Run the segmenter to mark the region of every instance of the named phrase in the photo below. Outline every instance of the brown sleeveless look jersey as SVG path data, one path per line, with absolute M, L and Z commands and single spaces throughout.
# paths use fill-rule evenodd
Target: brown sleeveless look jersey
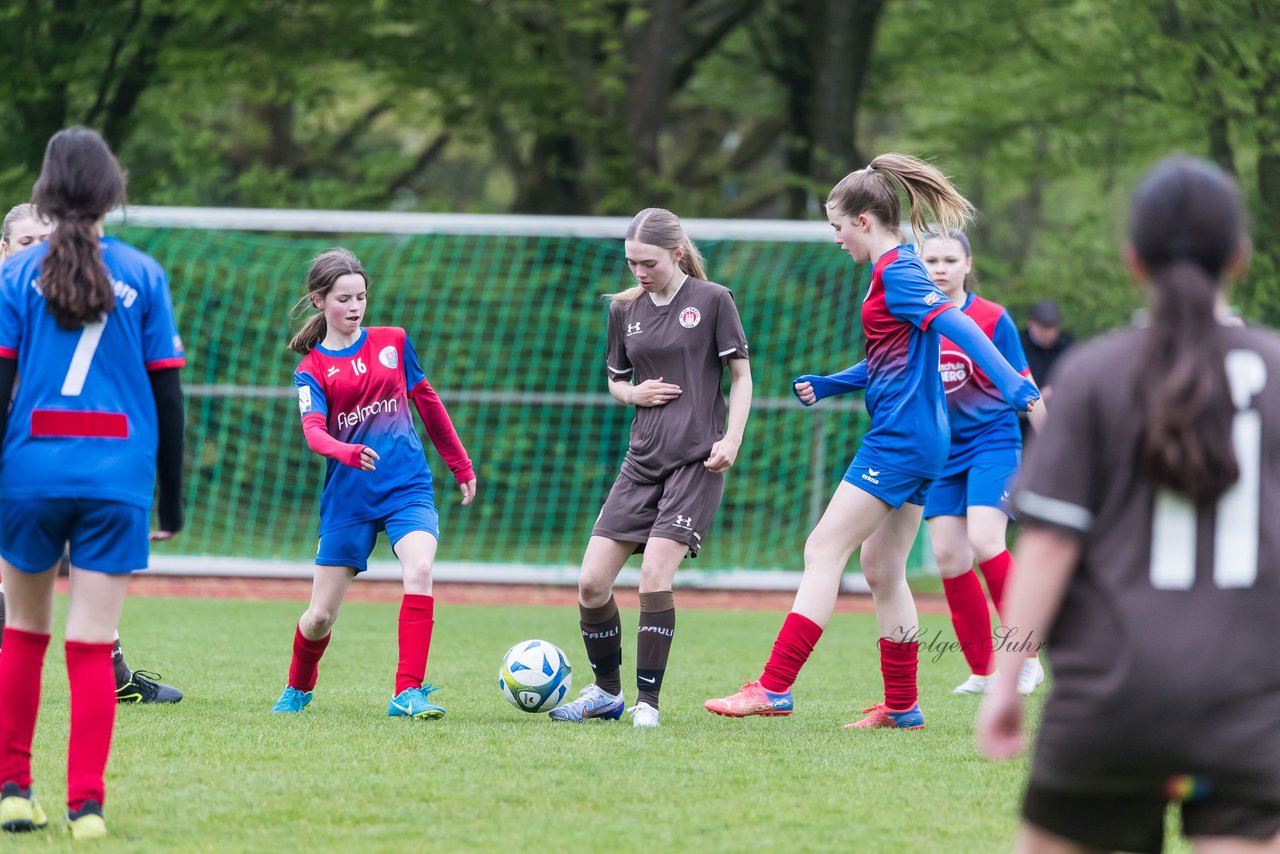
M 693 462 L 705 461 L 713 444 L 724 436 L 727 408 L 721 387 L 724 363 L 733 358 L 748 358 L 746 337 L 731 292 L 721 285 L 688 277 L 668 305 L 657 306 L 646 292 L 632 301 L 615 300 L 610 306 L 608 317 L 607 369 L 610 379 L 638 384 L 653 378 L 681 386 L 683 393 L 671 402 L 659 407 L 637 407 L 621 472 L 635 482 L 652 483 L 665 479 L 671 472 Z
M 1280 796 L 1280 338 L 1265 330 L 1230 325 L 1221 329 L 1227 340 L 1226 370 L 1236 410 L 1232 429 L 1241 478 L 1215 505 L 1198 507 L 1166 490 L 1156 490 L 1138 464 L 1139 417 L 1133 387 L 1146 330 L 1133 327 L 1068 352 L 1055 368 L 1047 428 L 1032 445 L 1013 499 L 1018 518 L 1029 526 L 1051 526 L 1078 538 L 1082 554 L 1048 638 L 1055 686 L 1045 708 L 1032 768 L 1032 780 L 1046 786 L 1097 791 L 1146 788 L 1175 775 L 1204 775 L 1224 787 L 1244 787 L 1262 797 Z

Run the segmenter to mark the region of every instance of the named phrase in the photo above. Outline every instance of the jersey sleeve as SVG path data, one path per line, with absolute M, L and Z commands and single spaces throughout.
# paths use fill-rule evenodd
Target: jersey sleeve
M 300 367 L 294 374 L 294 381 L 297 392 L 300 414 L 303 418 L 312 414 L 317 414 L 327 419 L 328 414 L 326 397 L 322 386 L 315 376 Z
M 6 275 L 4 265 L 0 265 L 0 358 L 17 359 L 23 331 L 22 314 L 23 310 L 22 289 L 18 281 L 19 277 L 14 274 L 14 265 L 10 264 Z
M 423 382 L 426 378 L 415 349 L 405 333 L 403 348 L 403 366 L 407 393 L 411 394 L 417 385 Z
M 1030 370 L 1018 330 L 1007 312 L 1002 312 L 996 323 L 992 339 L 997 349 L 1013 369 L 1024 376 L 1030 376 Z
M 625 346 L 626 335 L 621 301 L 614 301 L 610 306 L 608 314 L 606 362 L 609 380 L 628 382 L 633 379 L 633 367 L 627 354 Z
M 148 371 L 185 367 L 184 348 L 177 329 L 170 290 L 165 273 L 157 265 L 150 283 L 150 292 L 145 309 L 142 334 L 144 360 Z
M 727 288 L 720 292 L 717 309 L 716 330 L 716 347 L 718 356 L 723 360 L 738 359 L 748 359 L 748 345 L 736 304 L 731 293 Z
M 884 290 L 885 304 L 892 316 L 901 321 L 910 323 L 926 331 L 934 319 L 943 312 L 956 307 L 926 276 L 921 265 L 905 260 L 896 260 L 883 269 L 881 276 Z
M 1091 386 L 1100 380 L 1086 371 L 1063 370 L 1055 389 L 1053 405 L 1048 411 L 1044 429 L 1029 446 L 1023 469 L 1015 488 L 1012 503 L 1021 523 L 1033 526 L 1048 526 L 1080 537 L 1090 531 L 1102 497 L 1099 485 L 1105 482 L 1105 473 L 1099 470 L 1100 427 L 1095 399 Z

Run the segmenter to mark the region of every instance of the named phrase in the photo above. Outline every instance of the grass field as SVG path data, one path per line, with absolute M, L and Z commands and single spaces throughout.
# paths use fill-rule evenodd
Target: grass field
M 304 606 L 299 602 L 136 598 L 127 603 L 123 631 L 132 665 L 156 668 L 188 694 L 178 707 L 122 707 L 107 781 L 110 840 L 94 846 L 97 851 L 570 851 L 997 851 L 1011 842 L 1026 762 L 995 765 L 977 757 L 971 742 L 976 699 L 947 693 L 966 673 L 960 654 L 922 655 L 920 678 L 926 730 L 847 732 L 838 727 L 880 696 L 872 616 L 839 613 L 796 687 L 797 712 L 789 718 L 729 720 L 707 714 L 700 703 L 756 675 L 779 624 L 780 614 L 682 610 L 658 730 L 637 731 L 624 724 L 558 725 L 511 708 L 497 692 L 496 670 L 503 651 L 516 640 L 541 636 L 562 646 L 577 667 L 575 693 L 588 671 L 571 610 L 540 607 L 440 606 L 429 677 L 445 689 L 433 697 L 449 710 L 441 722 L 419 722 L 385 717 L 395 659 L 395 605 L 349 603 L 343 610 L 311 707 L 299 716 L 268 715 L 286 674 L 293 624 Z M 51 814 L 61 811 L 65 792 L 66 684 L 60 644 L 53 645 L 46 671 L 46 695 L 35 750 L 36 791 Z M 71 847 L 56 817 L 45 833 L 4 838 L 4 850 L 31 851 Z M 624 612 L 624 685 L 633 684 L 634 612 Z M 931 617 L 924 626 L 949 633 L 945 618 Z

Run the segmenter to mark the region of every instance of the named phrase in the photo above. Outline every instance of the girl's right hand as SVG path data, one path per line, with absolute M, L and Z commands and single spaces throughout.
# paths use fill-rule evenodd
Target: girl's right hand
M 365 471 L 372 471 L 376 469 L 375 462 L 381 457 L 370 447 L 362 445 L 359 459 L 360 463 L 360 468 Z
M 362 445 L 347 445 L 343 453 L 338 456 L 339 461 L 351 467 L 367 471 L 372 471 L 376 470 L 375 461 L 379 459 L 379 455 L 370 447 Z
M 647 380 L 633 387 L 630 394 L 630 403 L 636 406 L 647 407 L 655 407 L 664 405 L 674 400 L 682 394 L 682 390 L 678 385 L 663 382 L 663 377 Z
M 794 383 L 793 387 L 795 393 L 806 406 L 814 405 L 817 401 L 816 392 L 814 391 L 811 383 L 807 381 Z

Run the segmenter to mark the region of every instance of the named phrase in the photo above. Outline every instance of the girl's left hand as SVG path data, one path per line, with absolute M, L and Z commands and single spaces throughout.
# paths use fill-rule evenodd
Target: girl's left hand
M 996 689 L 984 696 L 977 719 L 976 734 L 978 748 L 986 757 L 997 760 L 1006 760 L 1016 757 L 1024 749 L 1025 741 L 1022 729 L 1023 709 L 1023 699 L 1013 690 L 1002 690 Z
M 726 437 L 713 444 L 709 456 L 704 464 L 710 471 L 718 473 L 725 471 L 734 464 L 740 446 L 739 442 Z
M 473 500 L 475 496 L 477 487 L 477 480 L 473 478 L 465 483 L 460 484 L 460 488 L 463 496 L 461 503 L 464 506 L 469 505 Z
M 155 542 L 169 540 L 175 536 L 175 532 L 162 530 L 149 532 L 149 540 Z

